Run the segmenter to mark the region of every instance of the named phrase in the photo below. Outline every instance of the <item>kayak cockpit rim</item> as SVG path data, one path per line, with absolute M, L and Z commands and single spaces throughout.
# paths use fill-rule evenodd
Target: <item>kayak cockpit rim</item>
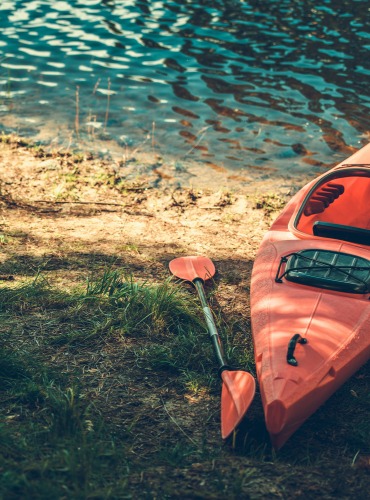
M 370 216 L 369 211 L 370 189 L 370 164 L 344 164 L 322 176 L 311 186 L 291 218 L 289 225 L 291 232 L 299 238 L 316 237 L 332 238 L 349 241 L 366 245 L 370 245 Z

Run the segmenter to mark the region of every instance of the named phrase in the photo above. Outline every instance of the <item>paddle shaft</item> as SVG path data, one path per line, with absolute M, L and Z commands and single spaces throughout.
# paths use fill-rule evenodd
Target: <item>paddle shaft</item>
M 193 282 L 199 295 L 202 306 L 208 329 L 214 348 L 215 353 L 220 369 L 227 367 L 227 363 L 225 357 L 223 347 L 213 317 L 212 312 L 208 305 L 205 294 L 203 286 L 203 280 L 200 278 L 195 278 Z

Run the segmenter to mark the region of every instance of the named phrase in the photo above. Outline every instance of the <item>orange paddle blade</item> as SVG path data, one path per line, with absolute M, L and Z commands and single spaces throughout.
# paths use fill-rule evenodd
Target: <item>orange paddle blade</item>
M 250 373 L 243 371 L 224 370 L 221 374 L 223 382 L 221 398 L 221 430 L 222 438 L 226 439 L 233 431 L 243 418 L 249 407 L 255 395 L 255 379 Z
M 192 281 L 196 279 L 196 278 L 200 278 L 204 281 L 211 278 L 215 273 L 215 267 L 213 263 L 209 258 L 202 256 L 187 256 L 185 257 L 180 257 L 173 260 L 169 263 L 169 267 L 171 272 L 177 277 L 188 281 Z

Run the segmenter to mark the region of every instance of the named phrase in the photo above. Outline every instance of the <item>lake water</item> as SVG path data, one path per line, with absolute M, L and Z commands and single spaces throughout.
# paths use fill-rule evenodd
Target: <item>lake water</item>
M 370 43 L 369 2 L 361 0 L 294 0 L 170 0 L 166 1 L 76 0 L 1 0 L 0 5 L 0 111 L 1 130 L 13 131 L 36 140 L 69 147 L 78 144 L 104 153 L 108 148 L 116 152 L 138 148 L 180 161 L 193 160 L 204 173 L 222 168 L 232 172 L 246 172 L 257 176 L 296 175 L 320 171 L 345 157 L 350 149 L 367 143 L 370 137 L 369 56 Z

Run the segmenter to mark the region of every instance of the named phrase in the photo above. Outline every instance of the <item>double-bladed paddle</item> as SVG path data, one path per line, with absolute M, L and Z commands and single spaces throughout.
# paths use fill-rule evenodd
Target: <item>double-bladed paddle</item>
M 173 275 L 184 280 L 192 282 L 195 286 L 200 298 L 209 333 L 212 341 L 219 366 L 219 372 L 223 382 L 221 397 L 221 433 L 223 439 L 227 438 L 241 421 L 249 407 L 254 397 L 255 391 L 255 378 L 249 373 L 242 370 L 236 370 L 229 367 L 226 361 L 221 341 L 213 317 L 211 310 L 208 305 L 203 286 L 204 281 L 213 277 L 216 271 L 213 263 L 209 258 L 201 256 L 188 256 L 176 258 L 169 263 L 169 269 Z

